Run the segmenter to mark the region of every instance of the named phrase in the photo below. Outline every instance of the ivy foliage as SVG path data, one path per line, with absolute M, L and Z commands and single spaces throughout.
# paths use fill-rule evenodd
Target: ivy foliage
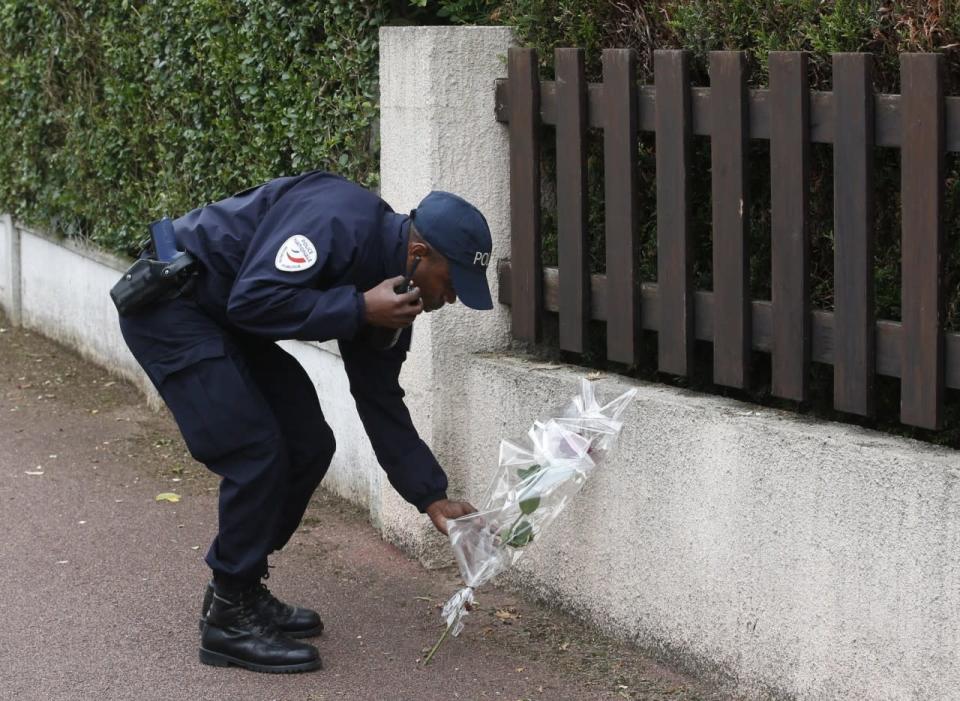
M 377 113 L 377 28 L 390 17 L 387 3 L 352 0 L 195 0 L 135 1 L 58 0 L 42 3 L 6 0 L 0 3 L 0 170 L 0 210 L 48 230 L 88 238 L 111 250 L 131 252 L 144 235 L 146 222 L 166 214 L 175 215 L 281 174 L 320 168 L 334 170 L 367 185 L 376 185 L 377 157 L 370 130 Z

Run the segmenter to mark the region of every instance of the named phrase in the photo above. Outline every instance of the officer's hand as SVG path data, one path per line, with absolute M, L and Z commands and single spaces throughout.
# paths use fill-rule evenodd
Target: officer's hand
M 436 529 L 445 535 L 448 535 L 447 519 L 455 519 L 476 512 L 476 510 L 469 502 L 463 501 L 455 501 L 447 499 L 442 499 L 432 503 L 427 507 L 426 511 Z
M 366 312 L 365 317 L 366 322 L 373 325 L 393 329 L 404 328 L 412 324 L 416 316 L 423 311 L 420 289 L 415 288 L 406 293 L 397 295 L 394 289 L 404 281 L 403 275 L 386 280 L 364 293 L 364 299 Z

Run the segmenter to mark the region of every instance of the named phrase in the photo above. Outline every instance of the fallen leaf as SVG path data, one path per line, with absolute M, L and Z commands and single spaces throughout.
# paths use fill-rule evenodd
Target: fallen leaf
M 174 503 L 179 502 L 181 498 L 178 494 L 171 492 L 165 492 L 157 495 L 155 498 L 156 501 L 166 501 Z
M 191 549 L 194 550 L 199 550 L 200 546 L 198 545 L 194 545 L 196 546 L 191 546 Z
M 566 651 L 569 647 L 570 643 L 568 642 L 564 642 L 559 646 L 559 650 L 562 651 Z
M 498 609 L 494 615 L 499 619 L 503 621 L 519 618 L 519 615 L 505 609 Z

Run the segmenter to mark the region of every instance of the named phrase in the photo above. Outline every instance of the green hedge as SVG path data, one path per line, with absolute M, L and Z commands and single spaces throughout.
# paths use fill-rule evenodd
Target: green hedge
M 641 82 L 651 81 L 654 48 L 688 48 L 694 53 L 693 79 L 707 85 L 706 52 L 715 49 L 743 49 L 750 52 L 753 84 L 766 84 L 766 52 L 781 49 L 810 51 L 813 87 L 830 89 L 830 52 L 868 50 L 877 56 L 876 87 L 885 92 L 899 91 L 898 53 L 940 50 L 947 54 L 948 94 L 960 93 L 960 6 L 956 3 L 797 0 L 761 3 L 750 0 L 395 0 L 300 2 L 296 0 L 197 0 L 133 1 L 59 0 L 47 3 L 0 0 L 0 209 L 45 229 L 91 239 L 112 250 L 133 252 L 147 222 L 161 214 L 175 214 L 280 174 L 315 168 L 329 168 L 369 185 L 376 184 L 378 163 L 370 128 L 377 114 L 377 28 L 385 22 L 419 23 L 506 24 L 516 26 L 521 43 L 539 48 L 544 77 L 550 77 L 555 46 L 584 46 L 591 79 L 599 79 L 601 48 L 630 47 L 638 51 Z M 880 317 L 899 317 L 899 155 L 892 149 L 877 149 L 877 306 Z M 818 144 L 813 150 L 812 227 L 812 273 L 817 307 L 832 307 L 832 153 Z M 769 296 L 769 179 L 765 144 L 752 146 L 751 281 L 755 297 Z M 960 228 L 960 161 L 950 156 L 946 194 L 948 328 L 960 330 L 960 238 L 951 234 Z M 694 179 L 697 285 L 711 287 L 709 177 Z M 601 150 L 595 133 L 590 163 L 592 173 L 591 249 L 595 271 L 603 269 Z M 643 276 L 655 279 L 655 215 L 652 179 L 644 179 Z M 554 204 L 545 201 L 547 262 L 555 255 Z M 693 154 L 697 173 L 709 174 L 708 141 L 699 139 Z M 879 392 L 884 415 L 896 417 L 896 382 Z M 829 372 L 820 366 L 816 393 L 829 415 Z M 639 154 L 644 172 L 652 172 L 652 142 L 646 137 Z M 597 344 L 585 360 L 603 366 L 603 333 L 596 333 Z M 960 421 L 956 392 L 951 392 L 951 426 Z M 960 428 L 935 438 L 960 446 Z M 650 377 L 651 360 L 630 372 Z M 544 175 L 551 175 L 548 148 Z M 752 395 L 763 401 L 764 386 Z
M 378 168 L 370 127 L 377 114 L 377 28 L 389 17 L 388 3 L 341 0 L 306 2 L 275 0 L 167 0 L 163 2 L 72 0 L 48 3 L 3 0 L 0 11 L 0 209 L 46 229 L 89 238 L 110 249 L 130 252 L 145 233 L 145 223 L 165 213 L 177 214 L 279 174 L 315 168 L 330 168 L 367 184 L 375 184 Z

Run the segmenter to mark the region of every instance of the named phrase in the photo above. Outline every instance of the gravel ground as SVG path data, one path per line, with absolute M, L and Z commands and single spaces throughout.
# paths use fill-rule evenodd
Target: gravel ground
M 216 527 L 216 478 L 190 459 L 168 414 L 150 411 L 134 388 L 42 336 L 12 328 L 0 317 L 0 609 L 0 698 L 20 701 L 261 699 L 320 701 L 331 699 L 505 699 L 629 699 L 686 701 L 728 698 L 703 683 L 660 666 L 629 646 L 604 637 L 564 615 L 497 588 L 485 589 L 463 635 L 446 643 L 426 669 L 418 662 L 442 631 L 438 608 L 458 584 L 455 570 L 427 571 L 379 536 L 359 510 L 325 493 L 319 493 L 292 542 L 274 559 L 270 587 L 283 599 L 320 609 L 327 628 L 315 641 L 324 659 L 324 670 L 301 675 L 269 675 L 203 666 L 197 660 L 199 604 L 209 573 L 202 558 Z M 162 491 L 181 495 L 178 503 L 155 501 Z

